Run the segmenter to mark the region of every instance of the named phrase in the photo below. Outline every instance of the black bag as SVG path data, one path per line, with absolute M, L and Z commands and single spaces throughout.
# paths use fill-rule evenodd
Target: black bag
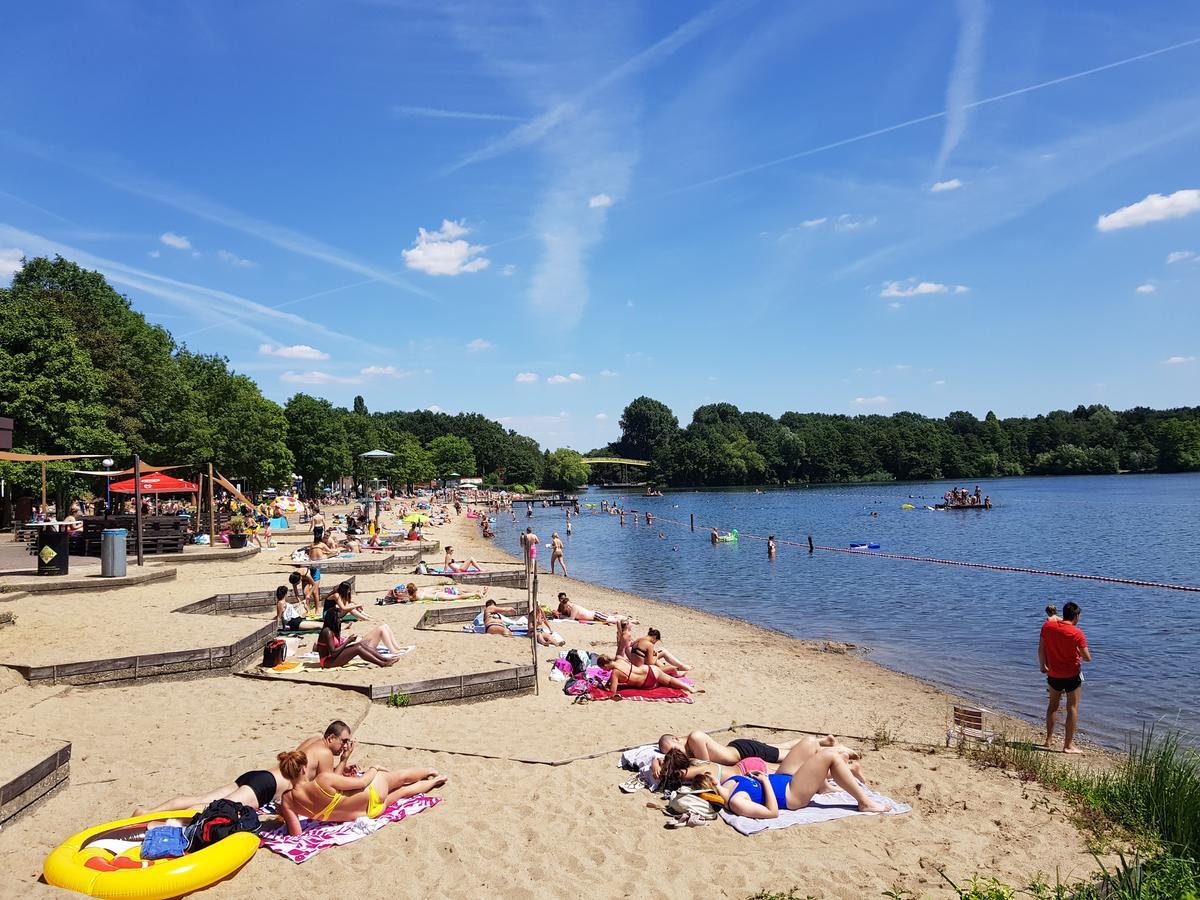
M 566 660 L 571 666 L 573 675 L 579 676 L 584 673 L 589 663 L 589 654 L 583 651 L 577 649 L 573 649 L 567 652 Z
M 184 828 L 184 835 L 187 840 L 187 852 L 192 853 L 205 848 L 230 835 L 241 832 L 256 832 L 260 826 L 260 821 L 256 812 L 245 805 L 224 799 L 214 801 L 194 816 Z
M 264 648 L 262 667 L 273 667 L 283 662 L 286 657 L 286 643 L 280 639 L 272 639 L 267 642 Z

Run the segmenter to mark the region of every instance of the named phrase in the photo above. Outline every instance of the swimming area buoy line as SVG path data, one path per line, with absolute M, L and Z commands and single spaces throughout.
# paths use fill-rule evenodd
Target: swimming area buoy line
M 947 559 L 895 553 L 879 552 L 879 545 L 856 542 L 847 547 L 836 547 L 812 544 L 811 550 L 865 556 L 880 559 L 890 559 L 978 569 L 1082 580 L 1177 591 L 1200 593 L 1200 585 L 1187 585 L 1101 575 L 1050 570 L 1008 565 Z M 691 523 L 655 515 L 655 522 L 691 530 Z M 742 532 L 729 528 L 729 534 L 738 536 L 733 540 L 741 539 L 767 541 L 766 536 Z M 776 544 L 808 549 L 810 543 L 775 537 Z M 718 526 L 696 521 L 695 530 L 722 530 Z

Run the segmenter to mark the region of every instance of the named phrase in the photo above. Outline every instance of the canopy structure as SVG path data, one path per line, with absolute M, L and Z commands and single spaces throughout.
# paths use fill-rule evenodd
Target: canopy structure
M 145 493 L 197 493 L 199 489 L 198 485 L 160 473 L 150 474 L 140 479 L 140 492 Z M 111 491 L 115 493 L 134 493 L 136 486 L 133 478 L 128 480 L 111 484 Z
M 395 456 L 395 454 L 381 449 L 376 449 L 359 454 L 359 457 L 365 459 L 375 459 L 390 458 Z

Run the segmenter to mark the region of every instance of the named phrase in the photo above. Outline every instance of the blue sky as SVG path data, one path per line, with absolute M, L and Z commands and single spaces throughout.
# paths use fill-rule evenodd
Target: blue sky
M 262 2 L 58 2 L 20 5 L 6 13 L 0 101 L 0 280 L 26 255 L 58 252 L 105 273 L 139 310 L 197 351 L 222 353 L 277 401 L 303 390 L 345 405 L 360 392 L 372 409 L 478 410 L 552 446 L 588 449 L 616 438 L 622 406 L 643 392 L 669 403 L 686 423 L 697 404 L 724 400 L 757 411 L 1034 413 L 1088 402 L 1165 407 L 1200 402 L 1200 10 L 1192 3 L 873 2 L 559 3 Z

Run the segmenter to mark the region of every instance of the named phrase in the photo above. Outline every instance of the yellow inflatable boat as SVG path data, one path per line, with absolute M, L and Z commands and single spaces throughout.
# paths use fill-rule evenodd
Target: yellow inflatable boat
M 139 900 L 164 900 L 202 889 L 234 873 L 254 855 L 260 844 L 257 834 L 245 832 L 234 834 L 198 851 L 174 859 L 142 860 L 140 854 L 148 823 L 172 819 L 189 820 L 197 810 L 171 812 L 159 812 L 102 824 L 77 833 L 51 852 L 44 863 L 43 872 L 48 884 L 91 896 L 103 898 L 135 898 Z

